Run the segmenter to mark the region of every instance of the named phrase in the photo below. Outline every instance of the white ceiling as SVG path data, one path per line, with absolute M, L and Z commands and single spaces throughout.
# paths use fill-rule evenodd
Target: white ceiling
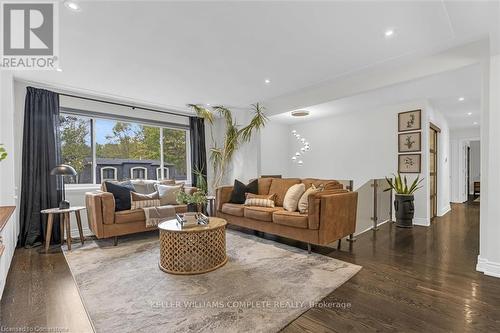
M 302 108 L 311 112 L 307 117 L 294 117 L 288 112 L 273 116 L 270 118 L 279 122 L 290 124 L 307 121 L 348 112 L 362 111 L 370 108 L 375 109 L 386 106 L 421 100 L 427 100 L 434 109 L 442 113 L 448 121 L 451 129 L 474 127 L 474 122 L 480 123 L 480 109 L 481 73 L 479 65 L 475 65 L 456 70 L 447 72 L 387 87 L 356 95 L 309 107 Z M 459 101 L 459 97 L 464 97 L 464 101 Z M 473 115 L 468 115 L 469 111 Z
M 234 1 L 212 2 L 80 1 L 82 11 L 75 13 L 60 5 L 60 55 L 62 72 L 35 71 L 20 71 L 14 75 L 18 78 L 45 83 L 63 88 L 116 97 L 156 106 L 181 109 L 188 103 L 206 103 L 242 106 L 280 96 L 341 75 L 386 62 L 417 52 L 433 52 L 492 34 L 495 40 L 499 38 L 498 2 L 425 2 L 421 1 L 361 2 L 348 1 L 316 2 L 309 1 L 297 2 L 238 2 Z M 384 37 L 384 31 L 389 27 L 395 29 L 396 36 L 388 41 Z M 264 84 L 264 78 L 270 78 L 271 84 Z

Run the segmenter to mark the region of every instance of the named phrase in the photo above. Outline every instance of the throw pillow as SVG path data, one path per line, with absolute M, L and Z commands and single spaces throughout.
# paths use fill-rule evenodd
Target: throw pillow
M 183 191 L 184 184 L 176 185 L 164 185 L 156 184 L 156 186 L 155 186 L 157 190 L 159 195 L 160 203 L 162 206 L 167 205 L 177 205 L 177 194 L 179 191 Z
M 134 185 L 130 180 L 127 180 L 123 181 L 105 181 L 101 183 L 101 190 L 105 192 L 110 192 L 107 190 L 106 183 L 111 183 L 117 185 L 127 186 L 131 186 L 133 187 L 135 192 L 137 192 L 135 189 Z
M 115 211 L 122 211 L 131 209 L 131 195 L 130 193 L 135 191 L 135 190 L 132 184 L 125 184 L 120 185 L 105 181 L 105 185 L 106 191 L 112 193 L 115 200 Z
M 160 202 L 158 192 L 154 192 L 150 194 L 143 194 L 132 192 L 131 193 L 131 209 L 136 209 L 150 207 L 155 207 L 160 206 Z
M 275 206 L 274 201 L 269 199 L 259 198 L 247 198 L 245 201 L 244 205 L 247 206 L 252 206 L 267 207 L 274 208 Z
M 298 208 L 299 212 L 303 214 L 308 212 L 308 197 L 312 194 L 319 193 L 322 189 L 322 187 L 316 187 L 313 183 L 303 194 L 300 199 L 298 203 Z
M 266 199 L 270 200 L 275 201 L 276 194 L 269 194 L 271 195 L 266 194 L 264 195 L 260 194 L 246 193 L 245 195 L 247 200 L 250 199 L 256 198 L 261 199 Z
M 248 193 L 258 194 L 258 180 L 256 179 L 252 181 L 247 185 L 246 185 L 241 182 L 237 180 L 234 181 L 234 184 L 229 203 L 240 204 L 244 204 L 246 199 L 245 194 Z
M 298 203 L 301 197 L 305 191 L 305 186 L 302 182 L 301 184 L 296 184 L 291 186 L 287 191 L 284 198 L 283 203 L 283 207 L 286 211 L 290 211 L 291 212 L 296 211 L 298 207 Z

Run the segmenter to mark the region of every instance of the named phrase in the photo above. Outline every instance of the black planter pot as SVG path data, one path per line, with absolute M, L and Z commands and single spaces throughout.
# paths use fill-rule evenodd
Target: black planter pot
M 187 204 L 187 211 L 190 212 L 198 212 L 198 205 L 195 203 L 189 203 L 191 204 Z
M 413 228 L 414 208 L 414 195 L 400 195 L 396 194 L 395 197 L 394 203 L 396 219 L 396 226 L 406 228 Z

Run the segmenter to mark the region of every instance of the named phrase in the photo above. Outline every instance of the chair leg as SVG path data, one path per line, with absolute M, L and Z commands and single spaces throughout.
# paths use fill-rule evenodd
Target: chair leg
M 308 243 L 307 244 L 308 253 L 311 254 L 311 245 L 312 244 Z
M 118 236 L 114 236 L 113 241 L 113 245 L 116 246 L 118 245 Z

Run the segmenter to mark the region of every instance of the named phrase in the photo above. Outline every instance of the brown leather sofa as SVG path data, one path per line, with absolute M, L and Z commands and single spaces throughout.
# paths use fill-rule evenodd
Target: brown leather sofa
M 257 207 L 228 203 L 232 190 L 232 186 L 221 186 L 216 191 L 216 204 L 217 216 L 226 219 L 228 223 L 255 230 L 306 242 L 310 252 L 310 244 L 326 245 L 354 233 L 356 227 L 357 193 L 343 189 L 343 185 L 334 180 L 286 178 L 258 178 L 258 192 L 263 195 L 276 194 L 275 208 Z M 323 191 L 309 196 L 308 200 L 309 208 L 307 214 L 286 211 L 282 206 L 285 193 L 293 184 L 305 183 L 307 189 L 312 184 L 325 186 Z
M 117 244 L 117 236 L 132 234 L 156 229 L 156 227 L 146 227 L 144 210 L 140 209 L 120 211 L 115 211 L 115 201 L 112 194 L 104 191 L 102 187 L 100 191 L 86 192 L 85 197 L 89 227 L 98 239 L 114 237 L 114 243 Z M 187 211 L 187 205 L 174 205 L 176 213 L 182 213 Z M 193 193 L 198 188 L 185 186 L 184 191 L 188 193 Z M 171 184 L 168 182 L 162 181 L 163 184 Z

